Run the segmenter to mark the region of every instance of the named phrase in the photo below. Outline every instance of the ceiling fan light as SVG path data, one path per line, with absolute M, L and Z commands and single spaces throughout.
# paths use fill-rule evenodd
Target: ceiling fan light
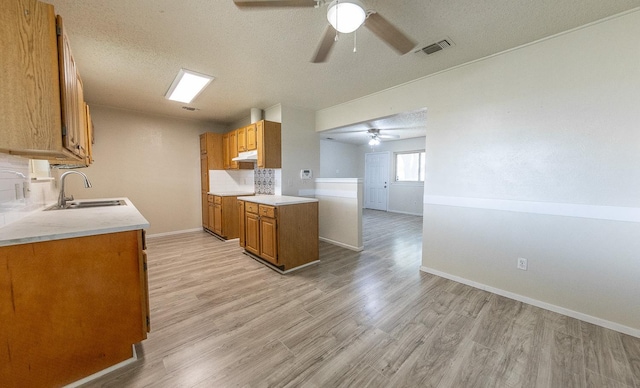
M 366 13 L 362 4 L 357 0 L 333 0 L 328 7 L 327 18 L 330 24 L 340 33 L 350 33 L 358 29 L 364 22 L 366 17 Z
M 377 136 L 372 136 L 368 144 L 371 146 L 379 145 L 380 143 L 380 141 Z

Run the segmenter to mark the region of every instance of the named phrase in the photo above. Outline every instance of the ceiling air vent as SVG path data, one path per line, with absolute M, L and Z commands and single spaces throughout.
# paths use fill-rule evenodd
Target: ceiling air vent
M 434 43 L 423 48 L 418 51 L 422 51 L 428 55 L 430 55 L 449 47 L 453 46 L 452 45 L 451 41 L 447 39 L 445 39 L 435 43 Z

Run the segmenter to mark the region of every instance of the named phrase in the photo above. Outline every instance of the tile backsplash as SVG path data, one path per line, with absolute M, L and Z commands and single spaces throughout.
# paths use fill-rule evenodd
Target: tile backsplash
M 210 183 L 209 192 L 240 191 L 255 192 L 255 194 L 270 195 L 281 195 L 281 189 L 280 185 L 281 179 L 281 169 L 268 169 L 256 168 L 253 170 L 209 170 Z
M 256 167 L 254 171 L 254 186 L 256 194 L 262 194 L 273 195 L 275 194 L 276 180 L 276 169 L 264 169 Z

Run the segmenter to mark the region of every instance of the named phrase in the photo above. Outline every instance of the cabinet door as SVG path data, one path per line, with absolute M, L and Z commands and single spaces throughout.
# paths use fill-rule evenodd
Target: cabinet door
M 222 141 L 223 163 L 223 169 L 227 169 L 231 168 L 231 163 L 229 150 L 229 146 L 230 142 L 229 143 L 230 134 L 228 133 L 223 135 Z
M 259 232 L 259 227 L 260 219 L 258 215 L 250 213 L 246 213 L 245 222 L 245 249 L 253 254 L 260 255 Z
M 238 222 L 239 240 L 239 244 L 241 247 L 245 247 L 245 202 L 238 199 L 237 204 L 238 214 L 238 218 L 239 224 Z
M 200 159 L 201 169 L 201 190 L 204 191 L 208 192 L 209 190 L 209 179 L 208 160 L 207 155 L 202 155 Z
M 242 152 L 247 151 L 246 138 L 247 140 L 246 134 L 247 136 L 246 127 L 242 128 L 240 128 L 236 130 L 237 134 L 237 148 L 238 152 Z
M 76 155 L 80 156 L 80 137 L 81 127 L 79 107 L 80 105 L 78 87 L 79 89 L 77 67 L 71 52 L 70 44 L 63 27 L 61 17 L 57 15 L 57 24 L 61 34 L 58 36 L 59 58 L 61 93 L 61 112 L 63 131 L 63 146 Z
M 87 150 L 86 157 L 88 165 L 93 163 L 92 152 L 94 141 L 94 128 L 90 112 L 89 106 L 85 103 L 84 103 L 86 122 L 86 140 Z
M 213 229 L 214 233 L 224 237 L 225 236 L 223 228 L 223 226 L 222 205 L 215 202 L 214 207 L 214 214 L 213 218 L 214 222 L 213 225 Z
M 216 223 L 215 214 L 215 205 L 210 199 L 208 202 L 208 229 L 210 230 L 214 230 L 215 228 L 215 221 Z
M 264 121 L 259 121 L 261 122 L 256 123 L 256 131 L 257 153 L 257 166 L 260 168 L 265 168 L 265 149 L 264 144 L 265 140 L 264 133 Z
M 257 135 L 256 124 L 250 124 L 252 125 L 246 127 L 245 129 L 246 135 L 245 134 L 246 140 L 246 150 L 248 151 L 257 149 Z
M 208 209 L 209 207 L 208 200 L 208 196 L 207 192 L 202 192 L 202 224 L 204 228 L 209 229 L 209 213 Z
M 78 122 L 77 133 L 75 134 L 75 138 L 77 142 L 76 149 L 77 147 L 77 155 L 83 158 L 87 157 L 87 132 L 86 111 L 84 99 L 83 84 L 81 79 L 78 73 L 76 73 L 77 93 L 77 105 Z
M 235 131 L 230 132 L 229 135 L 229 145 L 228 147 L 229 151 L 229 156 L 230 162 L 229 160 L 230 169 L 237 169 L 238 167 L 238 162 L 231 159 L 238 157 L 237 131 L 233 130 Z
M 277 263 L 277 222 L 275 218 L 261 217 L 260 220 L 260 256 L 276 265 Z
M 61 124 L 60 90 L 55 16 L 53 6 L 42 2 L 22 0 L 2 1 L 2 23 L 0 23 L 0 66 L 2 83 L 0 87 L 0 99 L 2 103 L 0 118 L 0 146 L 17 154 L 57 156 L 71 157 L 62 149 Z
M 202 134 L 199 136 L 200 142 L 200 154 L 202 155 L 207 153 L 207 143 L 206 134 Z

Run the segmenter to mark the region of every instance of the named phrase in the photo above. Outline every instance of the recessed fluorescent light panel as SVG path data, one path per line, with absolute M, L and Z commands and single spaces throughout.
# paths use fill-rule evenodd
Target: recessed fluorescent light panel
M 165 96 L 167 99 L 184 103 L 190 103 L 214 78 L 214 77 L 199 73 L 184 69 L 181 68 Z

